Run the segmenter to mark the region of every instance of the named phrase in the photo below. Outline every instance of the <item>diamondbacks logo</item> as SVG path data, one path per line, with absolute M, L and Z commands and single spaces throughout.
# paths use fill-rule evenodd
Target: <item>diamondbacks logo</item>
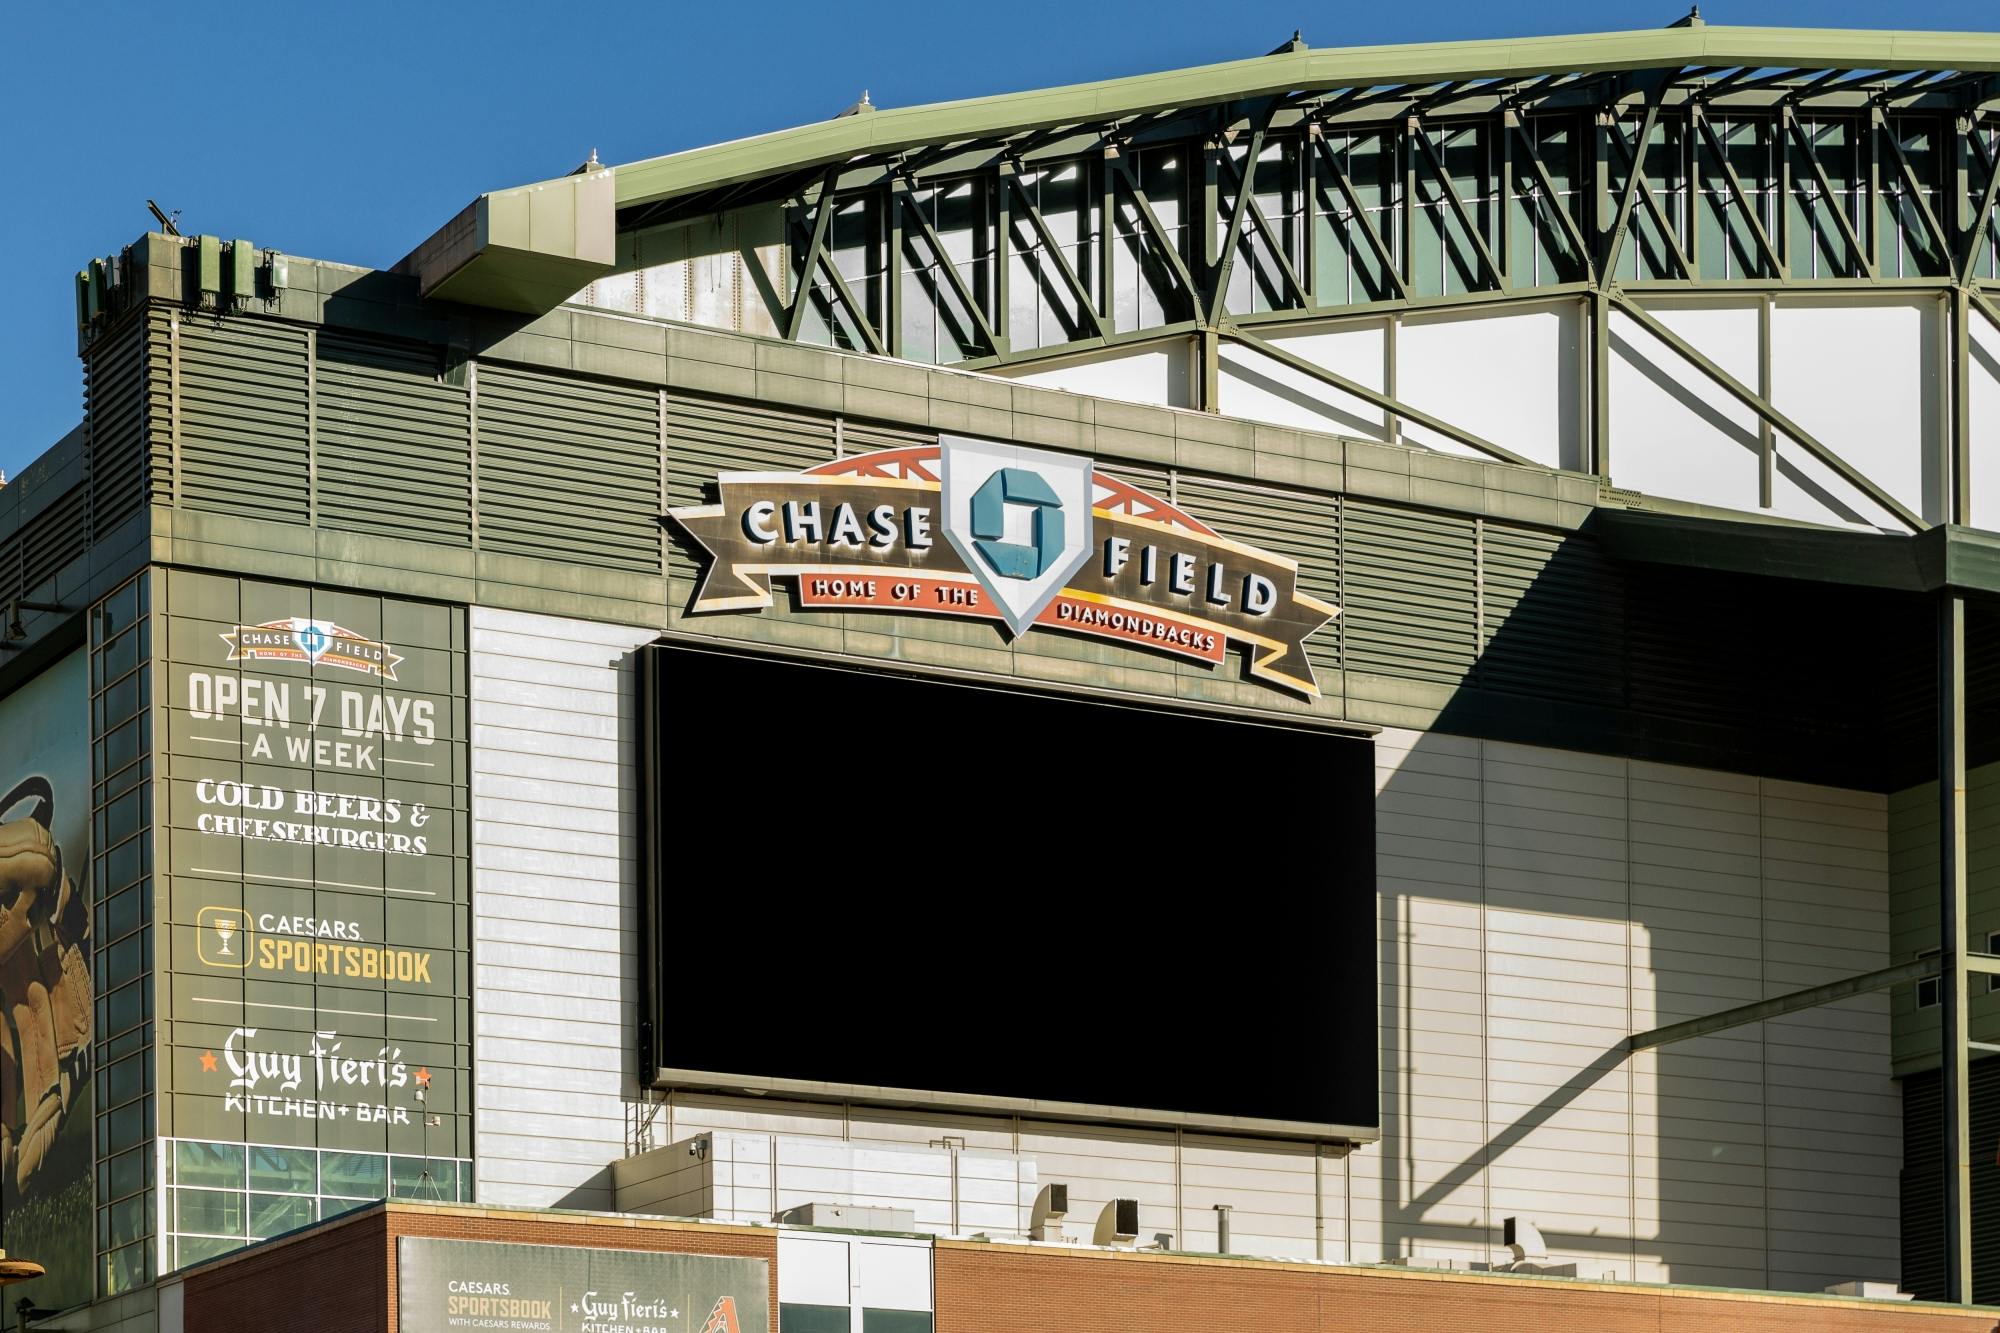
M 1015 638 L 1036 628 L 1091 635 L 1218 666 L 1232 642 L 1247 651 L 1250 677 L 1316 698 L 1320 694 L 1303 642 L 1338 613 L 1336 607 L 1300 591 L 1295 561 L 1224 537 L 1177 506 L 1095 469 L 1087 458 L 945 435 L 937 446 L 879 451 L 788 473 L 723 473 L 717 479 L 720 504 L 671 509 L 668 517 L 711 556 L 690 609 L 696 612 L 759 610 L 773 605 L 772 579 L 795 578 L 799 607 L 933 614 L 1000 620 Z
M 390 682 L 396 681 L 395 666 L 404 659 L 392 651 L 386 643 L 370 640 L 329 621 L 293 617 L 251 626 L 240 625 L 219 635 L 229 647 L 228 662 L 262 660 L 302 662 L 316 668 L 323 665 L 370 673 Z

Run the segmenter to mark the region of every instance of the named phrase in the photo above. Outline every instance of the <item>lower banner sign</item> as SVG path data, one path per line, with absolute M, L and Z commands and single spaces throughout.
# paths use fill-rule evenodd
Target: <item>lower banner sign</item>
M 398 1246 L 398 1314 L 402 1328 L 426 1330 L 508 1330 L 514 1333 L 763 1333 L 768 1327 L 769 1264 L 763 1259 L 402 1237 Z

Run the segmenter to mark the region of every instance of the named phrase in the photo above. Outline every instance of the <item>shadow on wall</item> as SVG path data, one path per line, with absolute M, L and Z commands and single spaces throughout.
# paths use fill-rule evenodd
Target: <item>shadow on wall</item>
M 1626 1035 L 1888 965 L 1890 942 L 1887 800 L 1900 720 L 1880 705 L 1912 667 L 1840 627 L 1909 615 L 1884 595 L 1842 592 L 1835 617 L 1829 588 L 1679 571 L 1607 570 L 1585 540 L 1573 538 L 1491 631 L 1433 733 L 1387 732 L 1376 743 L 1384 1140 L 1355 1157 L 1356 1258 L 1504 1261 L 1500 1224 L 1510 1215 L 1536 1222 L 1557 1262 L 1577 1260 L 1581 1276 L 1813 1291 L 1849 1279 L 1896 1280 L 1900 1266 L 1901 1094 L 1891 1076 L 1889 997 L 1878 994 L 1627 1057 Z

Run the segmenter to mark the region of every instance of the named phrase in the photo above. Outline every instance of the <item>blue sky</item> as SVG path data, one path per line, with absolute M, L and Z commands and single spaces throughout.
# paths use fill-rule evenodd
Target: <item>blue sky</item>
M 879 0 L 875 3 L 516 3 L 506 0 L 444 6 L 412 0 L 212 8 L 16 0 L 0 29 L 0 231 L 14 307 L 0 323 L 0 468 L 11 474 L 58 439 L 81 415 L 81 372 L 74 348 L 72 273 L 92 256 L 114 252 L 151 227 L 147 197 L 181 213 L 182 230 L 242 237 L 295 254 L 372 266 L 392 264 L 478 193 L 563 173 L 590 155 L 619 163 L 828 117 L 868 89 L 878 106 L 906 105 L 1195 65 L 1261 54 L 1300 30 L 1313 47 L 1659 27 L 1684 12 L 1673 2 L 1550 0 L 1534 7 L 1433 0 L 1378 6 L 1275 0 L 1019 0 L 1000 5 Z M 1736 0 L 1704 11 L 1711 23 L 1992 30 L 1992 0 L 1942 0 L 1895 8 L 1849 0 Z

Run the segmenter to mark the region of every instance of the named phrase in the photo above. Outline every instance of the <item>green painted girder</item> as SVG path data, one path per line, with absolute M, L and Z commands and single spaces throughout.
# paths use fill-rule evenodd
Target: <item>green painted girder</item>
M 897 153 L 936 143 L 1001 137 L 1055 126 L 1111 121 L 1188 106 L 1253 99 L 1304 90 L 1522 77 L 1572 71 L 1610 72 L 1693 67 L 1742 68 L 1953 70 L 1968 74 L 2000 71 L 2000 34 L 1704 26 L 1582 35 L 1294 51 L 1196 68 L 917 107 L 877 110 L 616 167 L 616 206 L 624 209 L 869 155 Z

